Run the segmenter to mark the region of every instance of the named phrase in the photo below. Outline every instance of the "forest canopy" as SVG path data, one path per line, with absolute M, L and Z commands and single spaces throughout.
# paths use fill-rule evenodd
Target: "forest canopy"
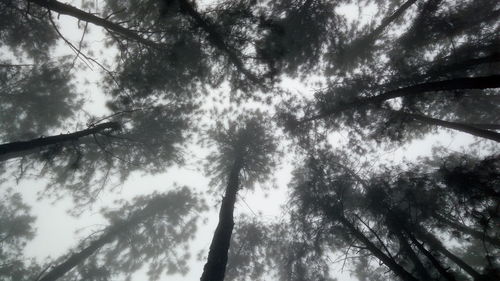
M 0 281 L 153 280 L 272 280 L 289 281 L 324 280 L 479 281 L 500 280 L 500 27 L 500 2 L 496 0 L 217 0 L 0 0 Z

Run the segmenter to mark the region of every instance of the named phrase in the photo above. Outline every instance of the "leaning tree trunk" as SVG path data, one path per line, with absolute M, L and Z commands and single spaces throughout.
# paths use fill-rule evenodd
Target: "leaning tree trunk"
M 389 91 L 375 96 L 363 98 L 337 106 L 332 107 L 317 115 L 305 118 L 300 121 L 300 123 L 304 123 L 324 118 L 351 109 L 359 109 L 367 106 L 379 104 L 391 99 L 405 97 L 422 95 L 431 92 L 448 91 L 462 89 L 477 89 L 500 88 L 500 75 L 490 75 L 492 76 L 465 78 L 459 78 L 447 80 L 422 83 Z
M 113 32 L 119 34 L 124 37 L 133 40 L 150 47 L 158 49 L 162 46 L 154 42 L 144 38 L 134 31 L 126 28 L 118 24 L 112 22 L 108 20 L 97 16 L 67 4 L 54 0 L 26 0 L 29 2 L 46 8 L 57 13 L 67 15 L 75 18 L 81 21 L 88 22 L 102 27 L 109 32 Z
M 400 217 L 399 213 L 393 211 L 387 206 L 389 208 L 389 212 L 386 215 L 386 222 L 390 232 L 394 234 L 397 238 L 399 242 L 400 247 L 403 253 L 405 253 L 414 266 L 417 275 L 423 280 L 430 280 L 432 279 L 431 275 L 425 267 L 417 254 L 413 249 L 408 241 L 408 239 L 405 235 L 406 224 L 404 220 Z
M 116 122 L 107 122 L 91 127 L 87 129 L 67 134 L 62 134 L 53 136 L 43 137 L 26 141 L 21 141 L 2 144 L 0 146 L 0 161 L 2 161 L 27 155 L 35 152 L 42 148 L 52 145 L 54 145 L 77 141 L 81 138 L 99 133 L 101 133 L 106 130 L 116 130 L 120 128 L 120 124 Z
M 411 246 L 408 242 L 406 238 L 401 230 L 396 230 L 396 235 L 398 238 L 400 245 L 402 249 L 408 256 L 412 262 L 419 277 L 423 280 L 432 280 L 431 276 L 425 267 L 422 263 L 420 259 Z
M 36 281 L 54 281 L 60 278 L 80 264 L 97 251 L 107 244 L 113 242 L 117 235 L 122 234 L 123 232 L 136 226 L 147 218 L 159 213 L 168 207 L 164 198 L 157 198 L 150 202 L 147 206 L 133 214 L 129 219 L 108 227 L 104 234 L 97 239 L 93 241 L 86 247 L 82 249 L 82 250 L 71 255 L 63 262 L 53 267 L 39 279 Z
M 476 239 L 483 241 L 483 240 L 494 245 L 498 247 L 500 247 L 500 239 L 486 235 L 486 233 L 478 231 L 466 226 L 459 223 L 454 222 L 438 214 L 434 214 L 433 217 L 440 222 L 445 224 L 461 232 L 469 235 L 475 238 Z
M 427 250 L 423 245 L 423 244 L 416 240 L 414 236 L 410 233 L 407 232 L 408 235 L 413 244 L 426 256 L 436 269 L 443 277 L 444 278 L 449 281 L 456 281 L 456 280 L 455 276 L 446 269 L 437 258 L 432 255 L 432 253 Z
M 390 257 L 384 253 L 374 244 L 358 229 L 348 220 L 343 216 L 339 216 L 341 217 L 336 217 L 340 223 L 346 227 L 351 233 L 353 235 L 376 257 L 383 263 L 392 271 L 404 281 L 419 281 L 414 276 L 397 263 Z
M 428 82 L 423 83 L 401 88 L 386 92 L 382 94 L 366 98 L 359 100 L 354 103 L 371 104 L 376 104 L 390 99 L 402 97 L 414 96 L 429 92 L 444 91 L 467 89 L 483 89 L 496 88 L 500 87 L 500 75 L 492 75 L 490 76 L 460 78 L 458 78 L 447 80 Z
M 455 130 L 473 135 L 478 137 L 492 140 L 500 143 L 500 133 L 483 129 L 478 128 L 464 123 L 461 123 L 446 121 L 422 115 L 400 111 L 392 110 L 387 110 L 394 114 L 418 121 L 425 124 L 437 126 Z
M 66 260 L 62 263 L 54 267 L 40 279 L 37 281 L 54 281 L 60 278 L 77 266 L 106 244 L 112 242 L 118 233 L 122 232 L 118 229 L 110 229 L 109 231 L 98 239 L 94 241 L 88 246 L 82 250 L 78 252 L 73 254 Z
M 440 252 L 445 256 L 452 261 L 463 270 L 468 274 L 475 280 L 483 280 L 484 276 L 477 271 L 457 256 L 450 252 L 435 236 L 428 232 L 424 230 L 418 230 L 416 234 L 418 235 L 420 239 L 430 245 L 434 249 Z
M 223 198 L 219 214 L 219 221 L 212 240 L 207 260 L 200 281 L 223 281 L 224 279 L 228 256 L 232 232 L 234 225 L 234 218 L 233 216 L 237 193 L 239 188 L 239 175 L 241 168 L 241 161 L 235 161 L 229 176 L 225 194 Z

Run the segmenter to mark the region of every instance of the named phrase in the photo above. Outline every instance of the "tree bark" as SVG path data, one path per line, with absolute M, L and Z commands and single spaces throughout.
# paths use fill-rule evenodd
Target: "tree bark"
M 185 13 L 191 17 L 197 25 L 207 33 L 209 42 L 217 48 L 226 54 L 230 62 L 242 73 L 251 81 L 259 85 L 262 82 L 255 75 L 245 68 L 244 63 L 240 59 L 236 53 L 227 45 L 223 38 L 217 30 L 215 26 L 206 19 L 199 13 L 198 13 L 189 1 L 190 0 L 178 0 L 180 3 L 180 8 L 183 13 Z
M 413 235 L 407 232 L 408 235 L 413 244 L 419 249 L 419 251 L 423 253 L 429 260 L 437 270 L 446 280 L 451 281 L 456 281 L 456 280 L 455 276 L 446 269 L 437 258 L 434 257 L 431 252 L 430 252 L 418 241 L 417 241 Z
M 352 235 L 356 237 L 360 242 L 364 244 L 367 249 L 376 257 L 382 262 L 392 271 L 404 281 L 419 281 L 414 276 L 407 271 L 390 257 L 384 253 L 375 245 L 359 230 L 348 220 L 344 216 L 336 217 L 336 219 L 350 231 Z
M 84 130 L 71 133 L 39 138 L 31 140 L 14 142 L 2 144 L 0 146 L 0 161 L 4 161 L 10 159 L 34 153 L 40 149 L 51 145 L 60 144 L 77 141 L 84 137 L 100 133 L 106 130 L 116 130 L 120 128 L 120 124 L 116 122 L 109 122 L 105 123 L 102 123 Z
M 438 214 L 434 214 L 433 217 L 440 222 L 441 222 L 461 232 L 469 235 L 475 238 L 476 239 L 483 241 L 483 240 L 489 243 L 498 247 L 500 247 L 500 239 L 493 237 L 491 237 L 480 231 L 475 230 L 462 224 L 455 222 L 452 221 Z
M 241 168 L 241 160 L 237 160 L 233 165 L 231 172 L 230 172 L 226 189 L 222 202 L 219 214 L 219 221 L 214 234 L 205 266 L 200 281 L 223 281 L 224 279 L 228 256 L 232 232 L 234 225 L 234 208 L 239 187 L 239 175 Z
M 477 89 L 500 88 L 500 75 L 491 75 L 491 76 L 467 78 L 459 78 L 448 80 L 429 82 L 418 84 L 389 91 L 375 96 L 363 98 L 334 107 L 314 116 L 302 119 L 299 123 L 304 123 L 316 120 L 351 109 L 355 108 L 359 109 L 369 105 L 379 104 L 385 101 L 396 98 L 421 95 L 429 92 L 444 91 L 463 89 Z
M 124 37 L 138 42 L 142 44 L 156 49 L 160 48 L 161 45 L 142 37 L 136 32 L 132 30 L 126 28 L 120 25 L 79 9 L 70 5 L 62 3 L 58 1 L 54 0 L 26 0 L 29 2 L 46 8 L 57 13 L 66 15 L 74 17 L 81 21 L 88 22 L 104 28 L 109 32 L 114 32 Z
M 116 237 L 119 234 L 136 226 L 145 219 L 154 215 L 162 211 L 168 207 L 165 203 L 164 197 L 153 199 L 147 206 L 133 214 L 129 219 L 108 227 L 104 234 L 97 239 L 93 241 L 86 247 L 80 251 L 71 255 L 63 262 L 55 266 L 40 279 L 36 281 L 54 281 L 60 278 L 77 266 L 83 262 L 89 257 L 105 245 L 112 242 Z
M 422 115 L 401 111 L 391 110 L 387 110 L 393 113 L 402 116 L 407 117 L 425 124 L 431 125 L 438 126 L 459 131 L 473 135 L 478 137 L 492 140 L 500 143 L 500 133 L 495 132 L 474 127 L 467 124 L 447 121 L 442 120 Z

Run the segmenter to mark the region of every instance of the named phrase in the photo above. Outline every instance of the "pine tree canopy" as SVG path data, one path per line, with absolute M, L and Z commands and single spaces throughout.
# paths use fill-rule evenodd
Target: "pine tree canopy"
M 116 280 L 287 281 L 500 281 L 500 2 L 496 0 L 20 0 L 0 0 L 0 281 L 112 281 Z

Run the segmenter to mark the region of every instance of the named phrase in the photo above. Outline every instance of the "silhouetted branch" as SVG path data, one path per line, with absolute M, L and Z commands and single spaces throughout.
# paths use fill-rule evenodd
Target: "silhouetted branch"
M 452 220 L 445 218 L 445 217 L 435 213 L 433 217 L 440 222 L 452 227 L 453 228 L 461 232 L 469 235 L 479 240 L 483 240 L 494 245 L 498 247 L 500 247 L 500 239 L 489 236 L 484 232 L 478 231 L 471 228 L 460 223 L 452 221 Z
M 19 157 L 33 153 L 37 150 L 51 145 L 60 144 L 77 141 L 81 138 L 99 133 L 105 130 L 117 130 L 120 128 L 120 124 L 116 122 L 107 122 L 89 128 L 85 130 L 79 131 L 73 133 L 56 135 L 56 136 L 43 137 L 27 141 L 21 141 L 2 144 L 0 146 L 0 161 L 4 161 L 8 159 Z
M 425 124 L 438 126 L 455 130 L 470 134 L 479 137 L 492 140 L 500 143 L 500 133 L 495 132 L 478 128 L 465 123 L 461 123 L 446 121 L 418 114 L 410 113 L 398 110 L 387 110 L 394 114 L 415 120 Z
M 413 244 L 424 254 L 438 271 L 446 280 L 451 281 L 456 281 L 456 279 L 454 275 L 447 270 L 449 269 L 444 268 L 440 262 L 437 258 L 433 256 L 431 252 L 426 249 L 423 244 L 416 240 L 414 236 L 408 233 L 408 235 Z
M 99 17 L 91 13 L 86 12 L 70 5 L 62 3 L 58 1 L 54 0 L 27 0 L 28 2 L 33 3 L 46 8 L 52 11 L 77 18 L 79 20 L 92 23 L 99 26 L 103 27 L 107 30 L 110 30 L 119 34 L 129 39 L 133 40 L 150 47 L 157 49 L 161 46 L 154 42 L 139 36 L 136 32 L 126 28 L 120 25 Z
M 337 217 L 340 223 L 346 227 L 350 233 L 366 246 L 369 251 L 404 281 L 419 281 L 414 276 L 397 263 L 390 257 L 385 254 L 375 245 L 358 229 L 346 218 L 342 215 Z

